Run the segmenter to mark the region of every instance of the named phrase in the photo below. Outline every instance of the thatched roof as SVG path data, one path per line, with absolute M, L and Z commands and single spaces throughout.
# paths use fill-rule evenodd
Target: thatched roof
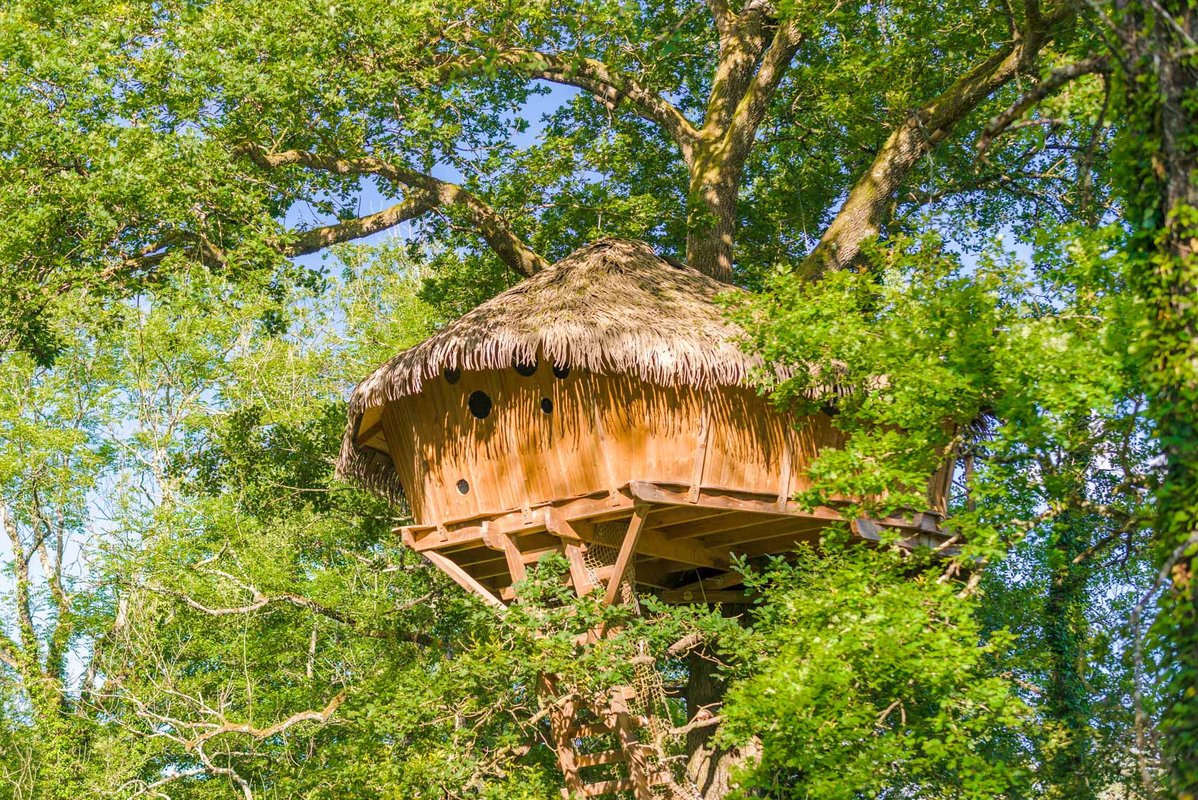
M 515 363 L 530 363 L 540 356 L 554 363 L 595 372 L 630 374 L 661 385 L 712 385 L 743 384 L 761 361 L 737 347 L 738 329 L 724 318 L 722 306 L 712 301 L 718 293 L 736 290 L 684 265 L 664 260 L 645 242 L 608 238 L 580 248 L 561 261 L 480 305 L 420 344 L 406 350 L 378 368 L 354 390 L 350 403 L 351 414 L 418 392 L 424 382 L 448 369 L 472 370 L 506 368 Z
M 726 319 L 716 295 L 737 290 L 684 265 L 660 257 L 645 242 L 608 238 L 582 247 L 558 263 L 489 300 L 424 341 L 383 364 L 357 386 L 350 399 L 350 428 L 338 470 L 380 488 L 378 466 L 362 462 L 383 453 L 361 453 L 352 441 L 352 432 L 363 411 L 420 391 L 422 384 L 449 369 L 472 370 L 507 368 L 514 363 L 530 363 L 540 358 L 575 369 L 633 375 L 645 381 L 663 385 L 745 385 L 763 362 L 737 345 L 742 331 Z

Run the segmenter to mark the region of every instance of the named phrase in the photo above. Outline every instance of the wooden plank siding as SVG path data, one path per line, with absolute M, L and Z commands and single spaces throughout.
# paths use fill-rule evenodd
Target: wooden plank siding
M 789 498 L 808 486 L 806 468 L 823 448 L 840 446 L 843 437 L 822 412 L 798 420 L 797 427 L 752 390 L 734 387 L 665 387 L 624 377 L 573 371 L 559 378 L 549 363 L 540 363 L 530 376 L 511 369 L 462 372 L 455 383 L 442 376 L 427 381 L 420 393 L 387 403 L 359 435 L 389 453 L 404 486 L 415 523 L 402 529 L 405 542 L 444 568 L 447 561 L 455 566 L 450 576 L 488 601 L 512 598 L 511 586 L 540 554 L 556 550 L 570 556 L 576 585 L 585 584 L 579 565 L 597 522 L 632 520 L 634 506 L 642 507 L 635 555 L 627 555 L 641 588 L 681 598 L 678 588 L 697 580 L 696 570 L 726 572 L 732 556 L 783 552 L 816 539 L 824 525 L 845 521 L 836 508 L 798 509 Z M 853 531 L 865 539 L 877 539 L 878 524 L 896 527 L 909 534 L 911 543 L 942 541 L 939 524 L 954 465 L 947 463 L 928 482 L 929 507 L 908 518 L 852 522 Z M 490 401 L 490 412 L 480 419 L 468 407 L 474 392 L 484 392 Z

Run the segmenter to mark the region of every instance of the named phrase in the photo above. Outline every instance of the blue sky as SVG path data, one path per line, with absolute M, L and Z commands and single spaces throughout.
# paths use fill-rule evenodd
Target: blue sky
M 533 94 L 519 113 L 528 123 L 525 130 L 512 136 L 510 141 L 520 147 L 526 147 L 537 143 L 540 139 L 545 126 L 545 118 L 577 96 L 581 90 L 552 83 L 541 83 L 548 91 L 542 94 Z M 396 201 L 383 196 L 374 181 L 365 181 L 358 202 L 358 215 L 365 215 L 378 212 Z M 332 217 L 318 214 L 308 203 L 292 206 L 285 219 L 286 224 L 292 227 L 303 225 L 307 227 L 334 222 Z M 356 241 L 366 244 L 376 244 L 396 237 L 409 238 L 413 223 L 405 223 L 396 227 Z M 439 179 L 454 182 L 462 181 L 462 175 L 451 164 L 441 163 L 433 169 L 432 174 Z M 294 259 L 296 263 L 312 268 L 320 268 L 326 257 L 320 253 L 315 253 Z

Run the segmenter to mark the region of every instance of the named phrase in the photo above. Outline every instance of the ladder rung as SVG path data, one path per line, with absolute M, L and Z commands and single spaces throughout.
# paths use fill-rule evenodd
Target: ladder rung
M 574 761 L 575 767 L 580 768 L 620 762 L 624 760 L 624 756 L 623 751 L 616 749 L 601 752 L 585 754 L 576 754 Z
M 613 732 L 609 727 L 600 723 L 590 723 L 574 726 L 568 733 L 567 738 L 581 738 L 611 735 Z
M 552 553 L 559 552 L 561 548 L 557 546 L 552 546 L 521 552 L 520 555 L 521 560 L 525 565 L 536 563 L 544 555 Z
M 637 692 L 635 688 L 631 686 L 617 686 L 612 688 L 611 695 L 627 701 L 634 700 L 637 696 Z
M 618 779 L 616 780 L 609 780 L 583 786 L 581 793 L 582 797 L 594 797 L 609 794 L 614 794 L 620 792 L 633 790 L 635 786 L 634 782 L 629 779 Z

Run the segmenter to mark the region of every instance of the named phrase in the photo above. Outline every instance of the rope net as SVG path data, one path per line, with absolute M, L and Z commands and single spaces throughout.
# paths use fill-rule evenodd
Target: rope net
M 648 643 L 642 640 L 637 643 L 638 655 L 633 658 L 632 698 L 629 703 L 629 711 L 647 722 L 639 729 L 638 736 L 654 755 L 655 768 L 670 772 L 671 780 L 653 785 L 654 797 L 678 798 L 682 789 L 682 796 L 698 796 L 693 787 L 679 785 L 675 770 L 670 769 L 671 755 L 682 751 L 682 737 L 672 733 L 671 711 L 661 672 L 649 651 Z M 626 520 L 596 523 L 592 539 L 583 555 L 583 562 L 591 581 L 600 586 L 605 585 L 604 576 L 611 573 L 629 527 Z M 628 566 L 620 584 L 616 603 L 633 606 L 633 612 L 639 616 L 641 611 L 636 592 L 635 560 Z M 690 784 L 684 778 L 682 784 Z

